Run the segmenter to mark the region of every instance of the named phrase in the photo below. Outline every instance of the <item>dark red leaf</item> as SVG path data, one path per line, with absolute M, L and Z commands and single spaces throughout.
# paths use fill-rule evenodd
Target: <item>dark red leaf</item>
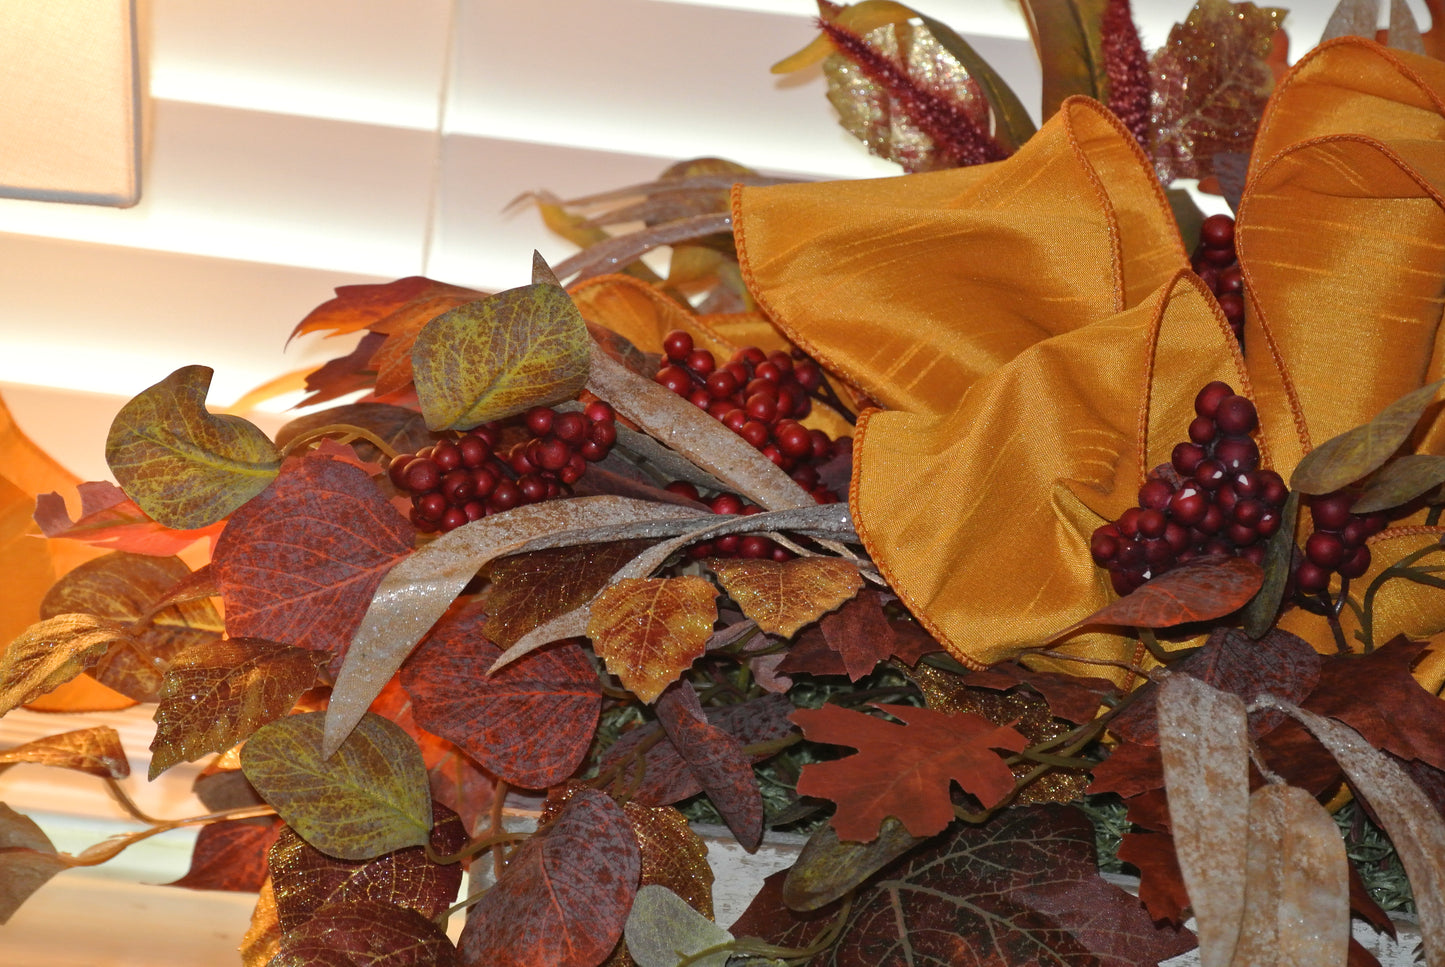
M 227 631 L 233 636 L 257 637 L 330 653 L 334 673 L 383 575 L 413 549 L 414 531 L 409 522 L 390 505 L 367 475 L 351 465 L 319 456 L 287 460 L 272 485 L 233 514 L 218 543 L 213 565 L 226 607 Z
M 319 909 L 314 917 L 298 927 L 283 934 L 279 955 L 271 961 L 269 967 L 338 967 L 344 963 L 360 967 L 453 967 L 457 962 L 456 950 L 442 928 L 429 918 L 414 910 L 375 899 L 363 897 L 329 904 Z
M 893 649 L 893 638 L 887 617 L 883 611 L 881 595 L 874 589 L 866 588 L 835 611 L 824 615 L 818 623 L 827 645 L 841 656 L 849 678 L 855 682 L 871 672 L 877 663 L 888 658 Z
M 620 938 L 640 881 L 640 854 L 630 823 L 622 809 L 609 797 L 592 789 L 575 793 L 553 823 L 529 839 L 512 858 L 501 877 L 470 910 L 460 943 L 461 962 L 472 967 L 595 967 L 610 954 Z
M 1263 583 L 1263 570 L 1250 561 L 1236 557 L 1186 564 L 1152 579 L 1133 592 L 1115 601 L 1055 636 L 1059 638 L 1085 627 L 1100 625 L 1159 628 L 1219 618 L 1236 611 L 1251 599 Z
M 1139 897 L 1155 920 L 1179 924 L 1185 919 L 1184 912 L 1189 903 L 1174 848 L 1172 836 L 1166 833 L 1143 830 L 1127 832 L 1123 837 L 1118 852 L 1119 859 L 1139 870 L 1140 886 Z
M 168 885 L 193 889 L 257 892 L 267 876 L 267 854 L 284 825 L 275 819 L 259 821 L 251 820 L 233 820 L 208 824 L 201 829 L 194 847 L 190 868 L 186 875 Z
M 685 681 L 670 685 L 657 700 L 656 707 L 659 721 L 672 745 L 686 762 L 744 849 L 753 853 L 762 840 L 763 805 L 756 777 L 742 743 L 726 731 L 709 723 L 693 686 Z
M 1162 788 L 1163 780 L 1161 755 L 1157 744 L 1149 745 L 1126 743 L 1113 748 L 1105 759 L 1092 769 L 1093 781 L 1088 791 L 1094 793 L 1114 792 L 1127 800 L 1151 790 Z

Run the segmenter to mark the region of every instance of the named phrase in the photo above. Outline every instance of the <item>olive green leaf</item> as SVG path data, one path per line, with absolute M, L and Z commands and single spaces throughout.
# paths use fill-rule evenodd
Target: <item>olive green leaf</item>
M 1102 28 L 1105 0 L 1023 0 L 1022 8 L 1043 70 L 1042 117 L 1051 117 L 1068 96 L 1081 94 L 1108 103 L 1108 76 L 1104 59 Z
M 1330 493 L 1356 481 L 1384 465 L 1407 439 L 1445 381 L 1440 379 L 1409 393 L 1387 406 L 1370 422 L 1347 431 L 1319 445 L 1302 459 L 1291 476 L 1290 488 L 1308 494 Z
M 676 893 L 662 885 L 644 884 L 637 892 L 624 929 L 627 951 L 638 967 L 675 967 L 685 957 L 693 967 L 725 967 L 731 953 L 727 948 L 706 955 L 702 952 L 731 942 L 734 938 L 728 931 L 694 909 Z
M 323 711 L 289 716 L 265 725 L 251 736 L 241 751 L 242 771 L 257 791 L 301 837 L 324 853 L 346 860 L 366 860 L 403 847 L 426 845 L 432 825 L 432 808 L 426 767 L 417 743 L 395 723 L 368 712 L 329 760 L 322 753 Z
M 1260 639 L 1272 629 L 1279 612 L 1289 580 L 1292 559 L 1296 551 L 1295 535 L 1298 521 L 1300 497 L 1298 491 L 1291 491 L 1281 511 L 1279 529 L 1270 537 L 1265 547 L 1264 578 L 1259 591 L 1244 608 L 1241 616 L 1244 630 L 1251 638 Z
M 414 380 L 422 411 L 430 430 L 467 429 L 542 405 L 574 397 L 586 383 L 590 342 L 582 316 L 565 290 L 548 282 L 508 290 L 457 307 L 430 321 L 419 334 L 412 349 Z
M 173 529 L 197 529 L 217 522 L 264 489 L 278 473 L 281 457 L 261 429 L 240 417 L 210 414 L 204 403 L 214 370 L 203 366 L 185 366 L 125 403 L 111 424 L 105 451 L 108 465 L 123 490 L 153 519 Z
M 1445 482 L 1445 456 L 1426 454 L 1406 454 L 1389 461 L 1370 477 L 1359 497 L 1351 506 L 1351 512 L 1358 514 L 1366 514 L 1398 507 Z

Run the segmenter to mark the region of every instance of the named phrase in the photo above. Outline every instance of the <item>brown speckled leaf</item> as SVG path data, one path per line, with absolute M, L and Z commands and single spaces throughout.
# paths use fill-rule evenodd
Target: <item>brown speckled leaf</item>
M 547 549 L 509 556 L 494 563 L 488 571 L 490 590 L 488 594 L 485 631 L 488 638 L 504 648 L 510 647 L 532 629 L 589 601 L 607 582 L 615 572 L 649 545 L 647 541 L 621 541 Z
M 761 842 L 763 819 L 763 805 L 756 777 L 741 743 L 727 732 L 709 723 L 694 688 L 688 682 L 679 682 L 665 690 L 656 707 L 659 721 L 673 746 L 686 762 L 741 845 L 751 853 Z
M 195 645 L 178 654 L 165 676 L 154 718 L 158 727 L 152 743 L 151 780 L 176 763 L 196 760 L 207 753 L 225 751 L 265 724 L 288 713 L 299 696 L 315 682 L 320 655 L 313 651 L 259 639 L 233 638 Z
M 594 602 L 587 632 L 596 651 L 612 674 L 643 701 L 651 702 L 703 653 L 717 616 L 716 590 L 710 582 L 692 575 L 673 578 L 625 579 L 604 590 Z
M 32 763 L 75 770 L 99 777 L 121 779 L 130 775 L 130 765 L 117 732 L 109 726 L 97 726 L 45 737 L 0 751 L 0 766 L 18 763 Z
M 441 927 L 429 918 L 411 909 L 368 898 L 329 903 L 302 925 L 282 935 L 279 954 L 272 960 L 270 967 L 453 967 L 458 963 L 455 948 Z
M 265 881 L 268 873 L 267 854 L 284 825 L 274 818 L 269 820 L 233 820 L 211 823 L 202 827 L 195 843 L 188 873 L 167 885 L 185 888 L 242 892 L 258 892 Z
M 237 416 L 212 414 L 204 407 L 213 372 L 209 367 L 187 365 L 128 401 L 114 417 L 106 443 L 105 458 L 120 487 L 154 520 L 180 530 L 202 528 L 219 521 L 267 487 L 278 471 L 281 457 L 261 429 Z
M 0 655 L 0 715 L 43 695 L 75 677 L 100 660 L 110 648 L 130 640 L 126 627 L 121 622 L 86 614 L 62 614 L 33 624 L 8 644 Z
M 787 637 L 852 598 L 863 584 L 856 565 L 846 560 L 828 557 L 803 557 L 784 562 L 761 559 L 718 559 L 709 561 L 708 566 L 718 577 L 721 584 L 747 617 L 752 619 L 766 632 Z
M 464 963 L 500 967 L 594 967 L 609 954 L 619 940 L 639 882 L 640 862 L 638 847 L 626 815 L 616 803 L 600 792 L 586 789 L 572 796 L 556 820 L 521 846 L 496 884 L 485 892 L 469 913 L 459 948 Z

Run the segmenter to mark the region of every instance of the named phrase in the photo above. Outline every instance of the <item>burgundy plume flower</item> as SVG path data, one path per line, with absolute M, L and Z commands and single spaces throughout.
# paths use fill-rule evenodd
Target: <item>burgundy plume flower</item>
M 1150 86 L 1147 59 L 1132 17 L 1129 0 L 1109 0 L 1102 17 L 1102 47 L 1109 84 L 1108 106 L 1133 134 L 1136 140 L 1147 150 L 1147 136 L 1150 113 Z

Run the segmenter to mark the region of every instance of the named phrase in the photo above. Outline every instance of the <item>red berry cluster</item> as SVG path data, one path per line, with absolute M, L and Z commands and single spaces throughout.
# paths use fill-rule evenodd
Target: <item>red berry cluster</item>
M 1192 267 L 1213 293 L 1230 324 L 1236 338 L 1242 345 L 1245 306 L 1243 277 L 1236 254 L 1234 240 L 1234 220 L 1230 215 L 1216 214 L 1206 218 L 1201 225 L 1199 242 L 1191 256 Z
M 766 536 L 751 534 L 730 534 L 690 546 L 687 553 L 694 558 L 714 557 L 759 559 L 766 558 L 781 562 L 792 559 L 793 554 Z M 749 516 L 760 512 L 761 508 L 745 501 L 736 494 L 721 493 L 709 499 L 702 496 L 695 486 L 683 480 L 668 484 L 666 490 L 705 504 L 716 514 Z
M 398 490 L 412 497 L 411 521 L 420 531 L 449 531 L 481 517 L 564 495 L 566 487 L 580 479 L 588 463 L 606 458 L 617 436 L 613 409 L 605 402 L 593 401 L 581 411 L 558 412 L 546 407 L 533 407 L 520 422 L 528 437 L 497 453 L 503 439 L 503 425 L 491 422 L 475 428 L 456 440 L 443 440 L 414 454 L 399 454 L 388 466 L 389 477 Z
M 1202 389 L 1195 400 L 1196 419 L 1189 425 L 1189 440 L 1174 447 L 1171 462 L 1153 470 L 1139 492 L 1139 505 L 1124 512 L 1116 522 L 1099 527 L 1092 536 L 1091 553 L 1096 563 L 1108 569 L 1116 591 L 1123 595 L 1179 564 L 1205 556 L 1240 556 L 1262 564 L 1265 540 L 1279 530 L 1280 512 L 1288 493 L 1284 480 L 1275 471 L 1259 468 L 1259 449 L 1250 434 L 1259 425 L 1254 404 L 1217 380 Z
M 809 414 L 812 403 L 811 393 L 822 385 L 823 375 L 817 364 L 800 353 L 796 355 L 779 350 L 768 353 L 755 346 L 737 350 L 725 365 L 719 366 L 711 351 L 695 347 L 692 337 L 686 331 L 674 330 L 663 336 L 665 359 L 654 380 L 703 409 L 772 460 L 821 503 L 837 502 L 838 497 L 820 484 L 816 466 L 834 455 L 837 444 L 823 431 L 804 427 L 799 421 Z
M 1343 490 L 1309 498 L 1308 502 L 1315 529 L 1303 547 L 1303 559 L 1299 561 L 1294 576 L 1296 589 L 1305 594 L 1327 591 L 1333 574 L 1338 573 L 1344 578 L 1358 578 L 1368 570 L 1372 554 L 1364 541 L 1385 528 L 1389 519 L 1383 514 L 1357 515 L 1349 510 L 1356 499 L 1356 494 Z

